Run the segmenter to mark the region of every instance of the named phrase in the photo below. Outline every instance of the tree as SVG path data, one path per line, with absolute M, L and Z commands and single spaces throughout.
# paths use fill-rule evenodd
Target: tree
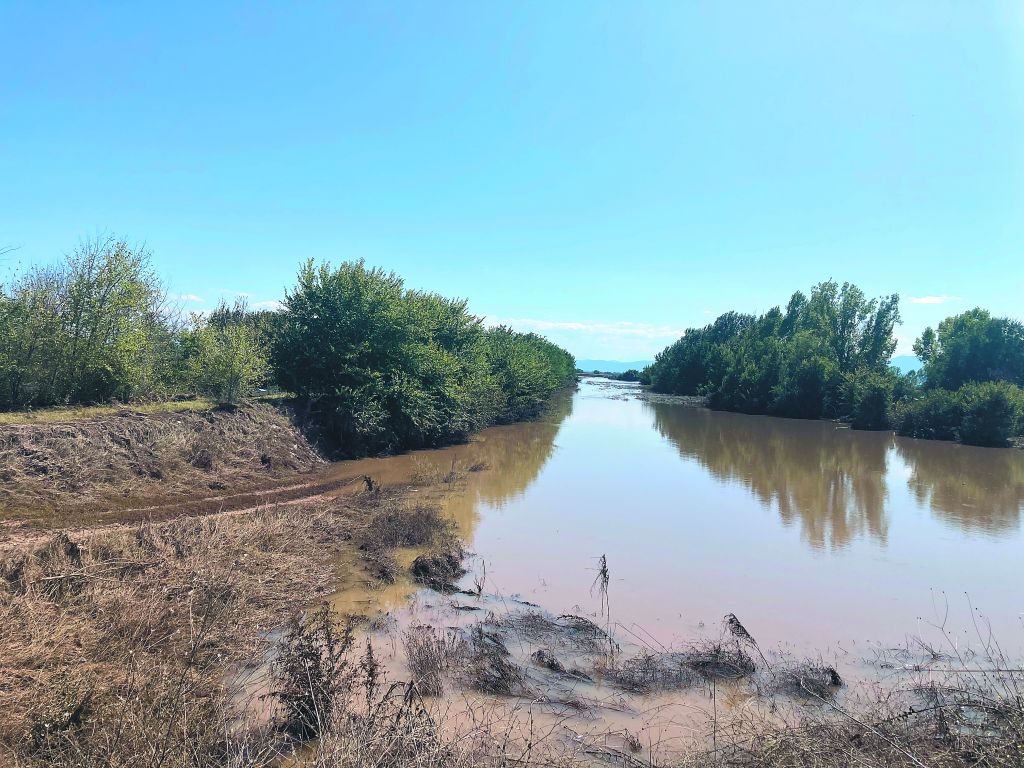
M 231 308 L 223 301 L 206 320 L 198 315 L 193 317 L 193 330 L 188 341 L 192 352 L 191 360 L 192 380 L 196 389 L 221 405 L 234 404 L 251 395 L 255 387 L 264 381 L 268 371 L 267 357 L 244 301 L 239 301 Z
M 344 263 L 336 268 L 307 262 L 300 270 L 296 288 L 287 293 L 270 353 L 276 378 L 281 387 L 299 394 L 325 427 L 323 436 L 341 452 L 350 455 L 435 446 L 460 439 L 487 424 L 536 416 L 554 390 L 574 380 L 575 362 L 568 353 L 540 337 L 503 328 L 484 329 L 480 320 L 468 311 L 467 302 L 407 289 L 397 275 L 366 267 L 362 261 Z
M 783 310 L 776 306 L 757 318 L 730 311 L 702 329 L 688 329 L 680 339 L 662 351 L 643 375 L 655 391 L 677 394 L 707 394 L 712 407 L 754 413 L 766 413 L 803 418 L 844 418 L 880 426 L 886 421 L 877 398 L 887 388 L 888 363 L 895 348 L 894 327 L 900 320 L 897 295 L 868 300 L 857 286 L 827 281 L 815 285 L 808 296 L 796 291 Z M 869 407 L 863 383 L 870 380 L 882 387 L 874 392 L 873 404 Z
M 944 319 L 935 330 L 927 328 L 914 344 L 914 351 L 924 364 L 924 373 L 927 387 L 957 390 L 968 382 L 1009 381 L 1019 386 L 1024 385 L 1024 325 L 1017 321 L 1005 318 L 993 318 L 988 311 L 976 308 L 961 314 Z
M 96 402 L 112 399 L 126 400 L 143 395 L 159 393 L 173 345 L 168 343 L 172 325 L 164 306 L 162 287 L 150 266 L 148 252 L 128 246 L 125 242 L 111 238 L 84 243 L 60 265 L 52 268 L 35 267 L 17 276 L 0 294 L 0 403 L 9 408 L 62 403 Z
M 1019 388 L 1006 382 L 968 383 L 957 393 L 962 411 L 959 435 L 962 442 L 973 445 L 1002 447 L 1006 445 L 1010 437 L 1015 434 L 1019 423 L 1024 398 Z

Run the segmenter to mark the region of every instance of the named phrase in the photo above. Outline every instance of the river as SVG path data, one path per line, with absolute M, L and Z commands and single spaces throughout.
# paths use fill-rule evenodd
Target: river
M 394 678 L 410 678 L 401 640 L 411 625 L 429 624 L 444 632 L 539 610 L 587 617 L 614 635 L 624 658 L 682 648 L 724 637 L 723 616 L 735 613 L 775 666 L 810 658 L 835 667 L 852 686 L 843 697 L 855 700 L 863 686 L 896 686 L 942 662 L 998 649 L 1010 659 L 1024 658 L 1024 593 L 1020 590 L 1024 550 L 1020 521 L 1024 498 L 1024 452 L 898 438 L 891 433 L 855 431 L 838 424 L 718 412 L 647 394 L 634 385 L 586 377 L 575 394 L 559 400 L 544 420 L 486 429 L 465 446 L 334 465 L 334 480 L 368 474 L 383 483 L 414 484 L 415 492 L 445 508 L 471 553 L 463 589 L 482 588 L 483 597 L 441 596 L 402 578 L 385 588 L 367 590 L 356 574 L 333 600 L 338 611 L 386 618 L 374 643 Z M 514 713 L 531 742 L 540 730 L 560 733 L 565 745 L 595 744 L 621 755 L 626 733 L 639 737 L 649 758 L 704 739 L 720 708 L 746 707 L 752 693 L 750 685 L 727 686 L 720 701 L 704 688 L 635 695 L 597 681 L 559 688 L 532 667 L 529 696 L 503 701 L 452 688 L 435 705 L 455 727 L 475 727 L 480 711 Z M 525 640 L 509 646 L 516 662 L 529 669 L 536 642 Z M 610 571 L 606 603 L 595 583 L 602 554 Z M 460 480 L 438 484 L 437 478 L 461 467 Z M 573 710 L 575 698 L 586 702 L 586 717 Z M 593 658 L 574 657 L 586 668 Z
M 485 564 L 488 590 L 533 601 L 556 613 L 598 611 L 600 598 L 592 590 L 599 556 L 608 557 L 610 610 L 616 623 L 668 646 L 717 626 L 724 613 L 735 613 L 762 642 L 807 649 L 856 643 L 896 643 L 912 633 L 935 637 L 934 624 L 973 639 L 978 621 L 1006 646 L 1019 649 L 1022 639 L 1024 544 L 1020 523 L 1024 496 L 1024 452 L 901 438 L 890 433 L 854 431 L 836 424 L 727 413 L 637 397 L 637 386 L 585 378 L 578 392 L 540 422 L 491 428 L 465 446 L 338 466 L 341 472 L 365 471 L 385 481 L 486 461 L 487 470 L 469 474 L 460 491 L 444 495 L 444 503 L 472 552 L 477 577 Z

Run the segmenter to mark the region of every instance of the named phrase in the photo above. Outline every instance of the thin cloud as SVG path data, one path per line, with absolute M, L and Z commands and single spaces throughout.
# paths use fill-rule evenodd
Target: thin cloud
M 252 309 L 266 309 L 274 311 L 280 310 L 283 305 L 281 301 L 277 300 L 269 300 L 265 301 L 256 302 L 250 305 Z
M 961 301 L 960 297 L 945 295 L 930 295 L 932 296 L 908 297 L 909 302 L 913 304 L 933 305 L 946 303 L 948 302 Z
M 499 318 L 489 317 L 484 320 L 489 325 L 507 325 L 521 331 L 567 331 L 606 336 L 634 337 L 647 339 L 676 338 L 682 335 L 685 329 L 673 326 L 624 321 L 618 322 L 598 322 L 556 321 L 533 318 Z
M 204 299 L 194 294 L 172 294 L 171 298 L 182 302 L 199 303 L 203 303 Z

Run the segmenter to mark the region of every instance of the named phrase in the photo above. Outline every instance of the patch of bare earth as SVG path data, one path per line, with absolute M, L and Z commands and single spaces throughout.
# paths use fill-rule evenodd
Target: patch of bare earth
M 230 409 L 143 414 L 125 410 L 113 416 L 69 422 L 0 425 L 0 518 L 73 523 L 99 508 L 104 513 L 221 498 L 278 487 L 283 480 L 311 474 L 326 464 L 283 410 L 264 404 L 252 404 Z

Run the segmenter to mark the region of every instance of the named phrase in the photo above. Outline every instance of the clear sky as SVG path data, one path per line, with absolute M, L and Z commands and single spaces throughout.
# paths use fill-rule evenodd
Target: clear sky
M 159 270 L 189 308 L 208 308 L 219 296 L 245 292 L 255 304 L 280 299 L 301 259 L 358 259 L 402 273 L 410 286 L 469 298 L 476 313 L 548 335 L 582 358 L 644 359 L 691 326 L 731 308 L 759 312 L 822 279 L 852 280 L 872 295 L 897 292 L 904 296 L 900 353 L 925 325 L 978 304 L 1020 318 L 1024 283 L 1024 5 L 1017 2 L 631 2 L 586 2 L 86 3 L 0 0 L 0 245 L 16 246 L 3 270 L 57 258 L 83 238 L 110 232 L 150 247 Z

